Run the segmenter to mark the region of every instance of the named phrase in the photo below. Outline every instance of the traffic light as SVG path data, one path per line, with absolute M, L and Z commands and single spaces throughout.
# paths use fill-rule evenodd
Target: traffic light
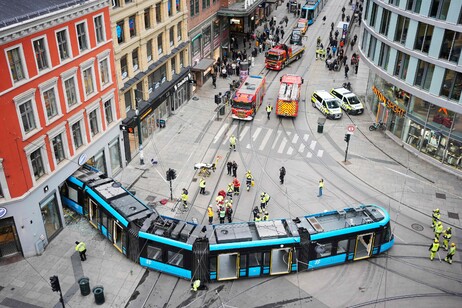
M 169 168 L 166 173 L 166 177 L 167 181 L 170 181 L 176 179 L 176 171 L 173 169 Z
M 50 281 L 53 293 L 54 292 L 59 292 L 61 291 L 59 282 L 59 278 L 56 276 L 52 276 L 51 278 L 50 276 Z
M 351 134 L 345 134 L 344 140 L 348 143 L 350 140 Z

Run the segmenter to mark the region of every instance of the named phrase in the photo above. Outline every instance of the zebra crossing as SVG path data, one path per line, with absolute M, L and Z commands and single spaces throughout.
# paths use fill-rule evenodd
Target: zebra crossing
M 300 135 L 294 132 L 288 132 L 285 136 L 281 130 L 275 131 L 272 128 L 258 127 L 253 130 L 252 135 L 250 135 L 250 127 L 248 126 L 243 128 L 239 136 L 237 136 L 237 130 L 238 124 L 236 123 L 231 124 L 225 123 L 218 131 L 212 142 L 214 144 L 218 144 L 223 135 L 226 134 L 223 139 L 221 145 L 228 145 L 230 136 L 234 134 L 238 139 L 242 148 L 251 149 L 252 147 L 250 141 L 251 138 L 254 149 L 262 152 L 270 149 L 284 155 L 293 155 L 295 152 L 308 158 L 312 158 L 313 156 L 322 157 L 325 151 L 317 148 L 317 140 L 310 140 L 310 135 L 306 134 Z

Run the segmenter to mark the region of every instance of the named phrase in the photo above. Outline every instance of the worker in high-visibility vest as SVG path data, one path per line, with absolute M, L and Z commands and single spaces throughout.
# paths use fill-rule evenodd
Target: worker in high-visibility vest
M 447 229 L 443 231 L 443 248 L 447 251 L 449 248 L 449 242 L 452 236 L 452 229 L 453 228 L 449 227 Z
M 211 205 L 209 205 L 207 211 L 209 219 L 209 224 L 212 225 L 213 223 L 214 214 L 213 209 Z
M 440 247 L 439 240 L 435 238 L 433 243 L 432 244 L 429 249 L 430 251 L 430 259 L 432 262 L 434 258 Z
M 86 256 L 86 244 L 84 242 L 80 242 L 76 241 L 76 245 L 75 250 L 78 251 L 81 259 L 81 261 L 85 261 L 87 259 Z
M 437 207 L 437 209 L 434 209 L 432 215 L 432 227 L 434 228 L 439 220 L 440 220 L 440 211 Z
M 236 137 L 233 135 L 232 134 L 229 140 L 230 144 L 230 149 L 234 149 L 232 150 L 236 151 Z
M 228 184 L 227 189 L 227 199 L 228 197 L 231 201 L 232 199 L 232 198 L 234 190 L 234 186 L 232 182 Z
M 438 221 L 436 226 L 435 227 L 435 238 L 439 240 L 441 235 L 443 231 L 443 226 L 441 221 Z
M 266 108 L 267 116 L 268 121 L 270 119 L 270 115 L 272 110 L 272 107 L 269 103 Z
M 183 187 L 183 192 L 181 196 L 181 199 L 183 203 L 184 208 L 187 209 L 188 207 L 187 202 L 189 198 L 188 195 L 188 191 L 184 188 Z
M 448 252 L 447 255 L 444 260 L 450 264 L 452 264 L 452 259 L 455 254 L 456 250 L 456 245 L 455 243 L 451 243 L 451 247 L 450 247 Z
M 201 178 L 199 185 L 200 189 L 200 193 L 199 191 L 200 194 L 205 194 L 205 192 L 206 182 L 204 178 Z

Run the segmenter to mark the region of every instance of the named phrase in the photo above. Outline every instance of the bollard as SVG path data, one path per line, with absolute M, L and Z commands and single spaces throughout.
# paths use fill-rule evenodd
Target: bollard
M 83 277 L 78 280 L 78 281 L 80 289 L 82 295 L 85 296 L 89 295 L 91 291 L 90 289 L 89 278 L 85 277 Z
M 323 127 L 326 120 L 326 118 L 318 118 L 318 123 L 317 132 L 319 133 L 323 133 Z
M 95 303 L 98 305 L 100 305 L 104 303 L 105 302 L 104 293 L 104 289 L 102 286 L 98 286 L 94 288 L 93 287 L 93 292 L 95 299 Z

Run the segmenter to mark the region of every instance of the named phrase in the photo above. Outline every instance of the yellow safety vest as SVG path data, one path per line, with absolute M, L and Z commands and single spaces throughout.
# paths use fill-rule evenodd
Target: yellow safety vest
M 86 244 L 82 242 L 81 242 L 76 246 L 75 250 L 80 252 L 84 252 L 82 251 L 86 250 Z

